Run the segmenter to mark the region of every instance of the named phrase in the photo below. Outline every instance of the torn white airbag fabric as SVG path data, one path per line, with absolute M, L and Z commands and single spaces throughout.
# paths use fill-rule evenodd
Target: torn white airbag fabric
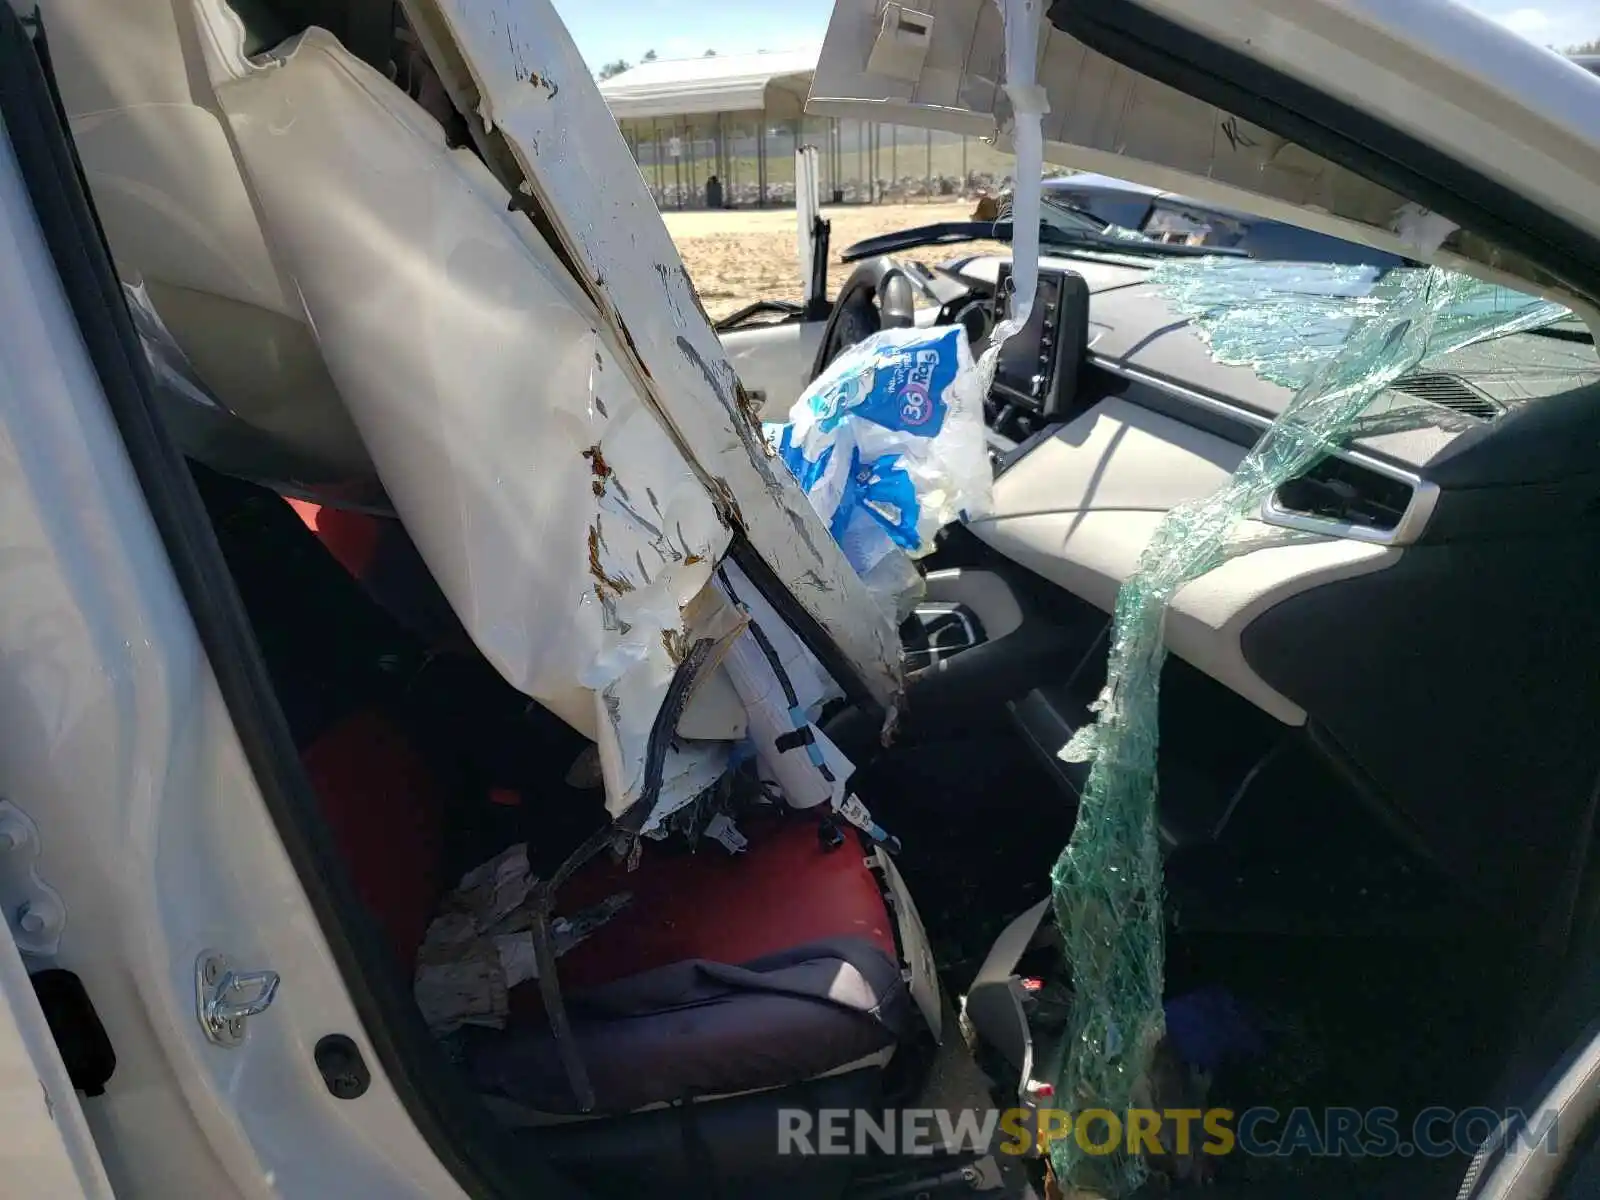
M 450 148 L 434 119 L 323 32 L 314 29 L 276 51 L 277 59 L 217 86 L 275 257 L 294 281 L 331 373 L 412 539 L 479 648 L 508 680 L 610 749 L 612 803 L 623 808 L 640 786 L 644 744 L 682 645 L 680 610 L 704 585 L 729 536 L 681 455 L 625 378 L 586 299 L 478 158 Z

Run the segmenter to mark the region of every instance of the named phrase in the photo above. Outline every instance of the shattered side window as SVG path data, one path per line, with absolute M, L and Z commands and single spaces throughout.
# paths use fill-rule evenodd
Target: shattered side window
M 1457 355 L 1554 326 L 1569 315 L 1558 305 L 1439 269 L 1322 267 L 1203 260 L 1161 267 L 1152 276 L 1174 307 L 1194 319 L 1219 359 L 1252 368 L 1295 389 L 1295 396 L 1219 491 L 1168 511 L 1118 595 L 1105 687 L 1093 707 L 1095 718 L 1061 752 L 1063 759 L 1090 763 L 1074 832 L 1052 871 L 1052 904 L 1073 978 L 1074 999 L 1068 1029 L 1054 1056 L 1055 1093 L 1074 1111 L 1097 1109 L 1121 1114 L 1139 1106 L 1157 1045 L 1164 1034 L 1162 875 L 1155 811 L 1159 680 L 1167 652 L 1163 629 L 1167 606 L 1180 587 L 1244 552 L 1311 535 L 1245 521 L 1282 483 L 1303 473 L 1335 447 L 1380 396 L 1414 373 Z M 1089 1153 L 1077 1138 L 1059 1138 L 1049 1148 L 1059 1178 L 1080 1190 L 1116 1198 L 1142 1184 L 1147 1168 L 1139 1155 Z

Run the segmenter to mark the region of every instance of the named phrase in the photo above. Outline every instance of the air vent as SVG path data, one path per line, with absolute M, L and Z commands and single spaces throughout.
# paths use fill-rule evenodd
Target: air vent
M 1482 391 L 1459 376 L 1443 372 L 1415 372 L 1403 377 L 1392 386 L 1394 390 L 1402 391 L 1431 403 L 1483 421 L 1492 421 L 1504 412 L 1504 408 Z
M 1408 483 L 1338 458 L 1326 458 L 1306 473 L 1283 484 L 1274 497 L 1275 506 L 1284 514 L 1384 532 L 1396 529 L 1412 501 L 1412 488 Z

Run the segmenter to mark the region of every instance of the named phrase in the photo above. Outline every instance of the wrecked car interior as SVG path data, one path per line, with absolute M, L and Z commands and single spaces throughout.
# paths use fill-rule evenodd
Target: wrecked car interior
M 852 354 L 953 330 L 961 352 L 945 418 L 980 438 L 981 488 L 946 503 L 935 533 L 892 513 L 894 583 L 863 570 L 782 449 L 728 361 L 593 85 L 547 64 L 579 61 L 551 13 L 516 33 L 430 5 L 271 0 L 53 0 L 39 12 L 48 69 L 159 397 L 162 423 L 186 456 L 331 840 L 394 969 L 441 1054 L 497 1125 L 595 1194 L 870 1196 L 1046 1193 L 1114 1198 L 1210 1184 L 1215 1195 L 1447 1195 L 1466 1159 L 1204 1159 L 1197 1150 L 1091 1157 L 1067 1145 L 1023 1162 L 959 1146 L 932 1156 L 775 1157 L 779 1109 L 1029 1106 L 1184 1109 L 1493 1103 L 1591 920 L 1597 787 L 1600 371 L 1588 311 L 1545 262 L 1418 216 L 1383 252 L 1421 263 L 1446 243 L 1462 267 L 1287 263 L 1039 237 L 1038 196 L 1017 195 L 1013 259 L 867 254 L 826 315 L 805 396 L 847 370 Z M 548 38 L 546 66 L 518 56 L 518 37 Z M 1003 107 L 1026 130 L 1026 89 Z

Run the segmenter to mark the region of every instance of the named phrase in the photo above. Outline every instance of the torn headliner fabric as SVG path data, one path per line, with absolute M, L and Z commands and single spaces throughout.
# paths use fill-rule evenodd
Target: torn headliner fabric
M 1300 474 L 1330 451 L 1377 394 L 1431 355 L 1559 318 L 1558 306 L 1449 272 L 1405 268 L 1367 279 L 1344 277 L 1342 267 L 1313 285 L 1286 292 L 1264 286 L 1259 273 L 1206 263 L 1164 275 L 1175 306 L 1192 313 L 1208 334 L 1215 355 L 1299 379 L 1297 395 L 1216 494 L 1170 509 L 1141 555 L 1138 568 L 1119 591 L 1105 688 L 1093 707 L 1095 718 L 1060 752 L 1064 759 L 1091 762 L 1074 832 L 1052 872 L 1052 902 L 1073 975 L 1074 1005 L 1056 1069 L 1059 1103 L 1077 1113 L 1094 1107 L 1122 1115 L 1141 1104 L 1152 1054 L 1164 1031 L 1162 877 L 1155 817 L 1159 682 L 1167 651 L 1162 631 L 1167 607 L 1180 586 L 1270 539 L 1313 537 L 1245 520 L 1282 483 Z M 1110 1197 L 1126 1195 L 1144 1181 L 1146 1163 L 1123 1153 L 1089 1155 L 1070 1137 L 1051 1144 L 1052 1163 L 1062 1180 Z

